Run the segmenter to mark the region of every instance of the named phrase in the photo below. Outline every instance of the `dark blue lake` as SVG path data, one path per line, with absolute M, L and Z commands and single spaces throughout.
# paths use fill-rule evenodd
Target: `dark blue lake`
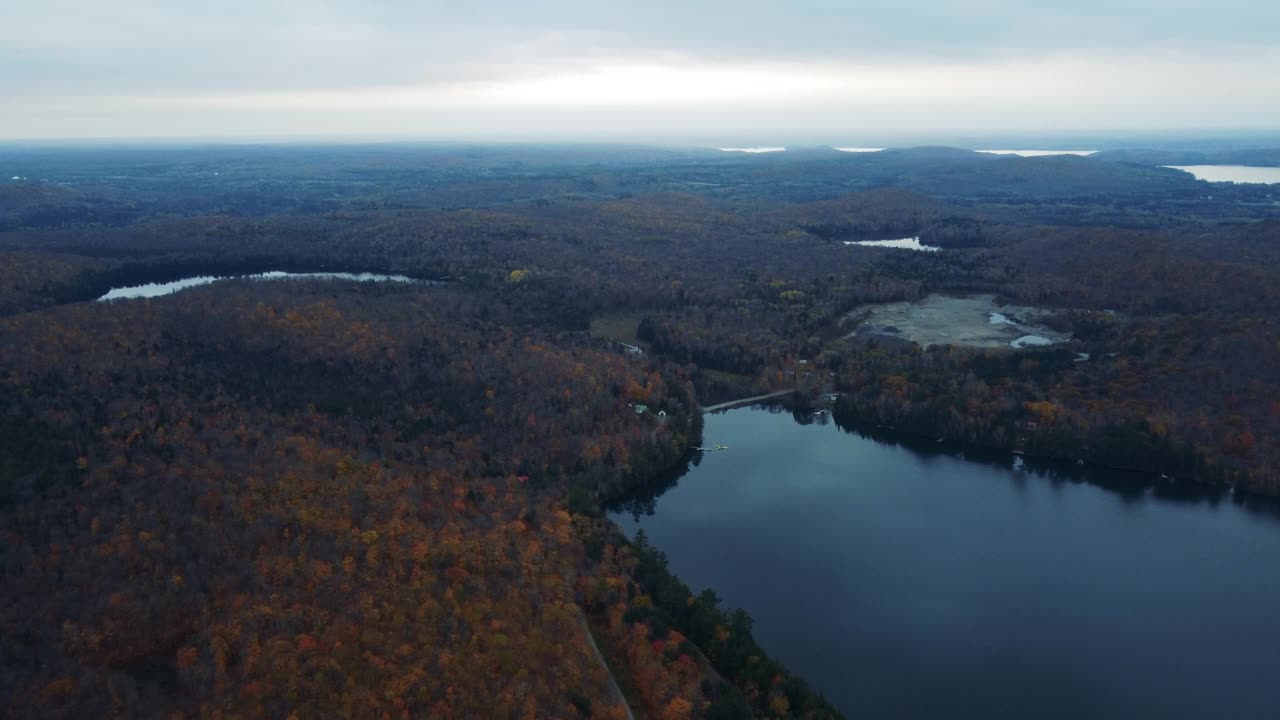
M 653 515 L 612 514 L 628 536 L 642 526 L 653 545 L 667 552 L 671 569 L 696 591 L 711 586 L 728 605 L 750 612 L 760 644 L 854 718 L 1278 718 L 1280 709 L 1280 518 L 1271 507 L 1246 507 L 1243 500 L 1155 483 L 1133 476 L 1066 465 L 1015 467 L 1012 455 L 966 455 L 927 443 L 900 444 L 841 430 L 834 424 L 799 424 L 790 413 L 750 407 L 707 416 L 703 444 L 730 448 L 710 453 L 652 504 Z

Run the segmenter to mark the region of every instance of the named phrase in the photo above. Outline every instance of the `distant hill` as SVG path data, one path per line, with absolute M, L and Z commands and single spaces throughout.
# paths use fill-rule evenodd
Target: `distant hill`
M 773 181 L 787 180 L 790 187 L 822 185 L 856 190 L 895 186 L 942 198 L 1031 200 L 1143 195 L 1155 193 L 1196 192 L 1196 181 L 1174 171 L 1131 163 L 1098 162 L 1089 157 L 1070 156 L 1026 157 L 995 155 L 948 147 L 922 147 L 906 149 L 892 149 L 871 153 L 842 153 L 824 158 L 807 152 L 803 159 L 788 159 L 783 152 L 768 158 L 750 158 L 761 173 L 767 172 Z
M 1162 166 L 1167 165 L 1239 165 L 1273 167 L 1280 167 L 1280 148 L 1204 152 L 1190 151 L 1175 151 L 1144 149 L 1132 149 L 1103 151 L 1091 156 L 1092 159 L 1110 161 Z

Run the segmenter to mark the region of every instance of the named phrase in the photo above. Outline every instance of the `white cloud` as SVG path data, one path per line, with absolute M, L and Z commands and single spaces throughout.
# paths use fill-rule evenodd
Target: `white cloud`
M 786 142 L 785 132 L 826 133 L 844 129 L 1254 127 L 1273 125 L 1280 112 L 1280 49 L 1258 40 L 1269 16 L 1280 22 L 1280 10 L 1263 8 L 1251 23 L 1225 23 L 1241 0 L 1223 0 L 1213 13 L 1188 0 L 1153 5 L 1142 0 L 1078 0 L 1071 8 L 990 0 L 954 4 L 937 0 L 907 9 L 899 3 L 851 4 L 829 0 L 782 4 L 751 0 L 674 5 L 668 2 L 622 5 L 574 0 L 515 3 L 302 2 L 298 0 L 226 0 L 217 4 L 151 0 L 112 5 L 82 0 L 48 0 L 14 7 L 0 28 L 0 91 L 6 98 L 0 137 L 188 136 L 332 133 L 568 137 L 584 133 L 707 136 L 728 128 L 749 142 Z

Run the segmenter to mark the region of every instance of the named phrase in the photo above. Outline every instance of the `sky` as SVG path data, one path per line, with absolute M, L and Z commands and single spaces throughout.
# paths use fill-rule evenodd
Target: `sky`
M 1044 134 L 1139 129 L 1275 129 L 1280 121 L 1280 4 L 1272 0 L 888 0 L 639 0 L 625 4 L 598 0 L 416 0 L 122 0 L 0 0 L 0 139 L 365 137 L 398 139 L 680 141 L 716 144 L 784 144 L 800 138 L 857 146 L 888 134 L 1005 131 Z

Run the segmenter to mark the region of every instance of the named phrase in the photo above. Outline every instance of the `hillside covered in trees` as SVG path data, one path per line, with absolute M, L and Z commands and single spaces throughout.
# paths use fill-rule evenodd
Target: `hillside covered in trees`
M 699 405 L 792 388 L 801 407 L 836 393 L 836 419 L 979 445 L 1128 468 L 1260 494 L 1280 495 L 1280 187 L 1208 184 L 1128 158 L 1006 158 L 933 147 L 853 156 L 818 150 L 744 159 L 690 149 L 388 146 L 342 148 L 0 149 L 5 174 L 30 179 L 0 184 L 0 528 L 3 534 L 0 689 L 12 717 L 307 717 L 335 712 L 356 717 L 837 717 L 836 711 L 769 657 L 750 635 L 750 618 L 672 576 L 659 549 L 621 538 L 599 509 L 680 470 L 700 432 Z M 1070 342 L 1043 348 L 973 348 L 854 333 L 860 313 L 873 304 L 979 293 L 1038 308 Z M 112 287 L 200 276 L 272 271 L 397 271 L 429 283 L 229 280 L 155 299 L 92 302 Z M 851 241 L 917 236 L 942 250 L 927 253 L 849 245 Z
M 592 498 L 675 463 L 697 430 L 694 400 L 680 371 L 631 360 L 604 344 L 527 326 L 497 307 L 445 288 L 368 288 L 336 282 L 302 285 L 251 283 L 195 291 L 162 300 L 72 305 L 4 320 L 5 497 L 5 692 L 11 712 L 39 716 L 217 714 L 270 717 L 288 714 L 370 716 L 624 716 L 608 670 L 590 649 L 588 619 L 631 688 L 631 701 L 658 716 L 683 717 L 694 709 L 738 713 L 747 700 L 708 671 L 703 652 L 633 610 L 645 607 L 646 590 L 629 573 L 639 559 L 598 525 Z M 776 694 L 769 676 L 755 690 Z

